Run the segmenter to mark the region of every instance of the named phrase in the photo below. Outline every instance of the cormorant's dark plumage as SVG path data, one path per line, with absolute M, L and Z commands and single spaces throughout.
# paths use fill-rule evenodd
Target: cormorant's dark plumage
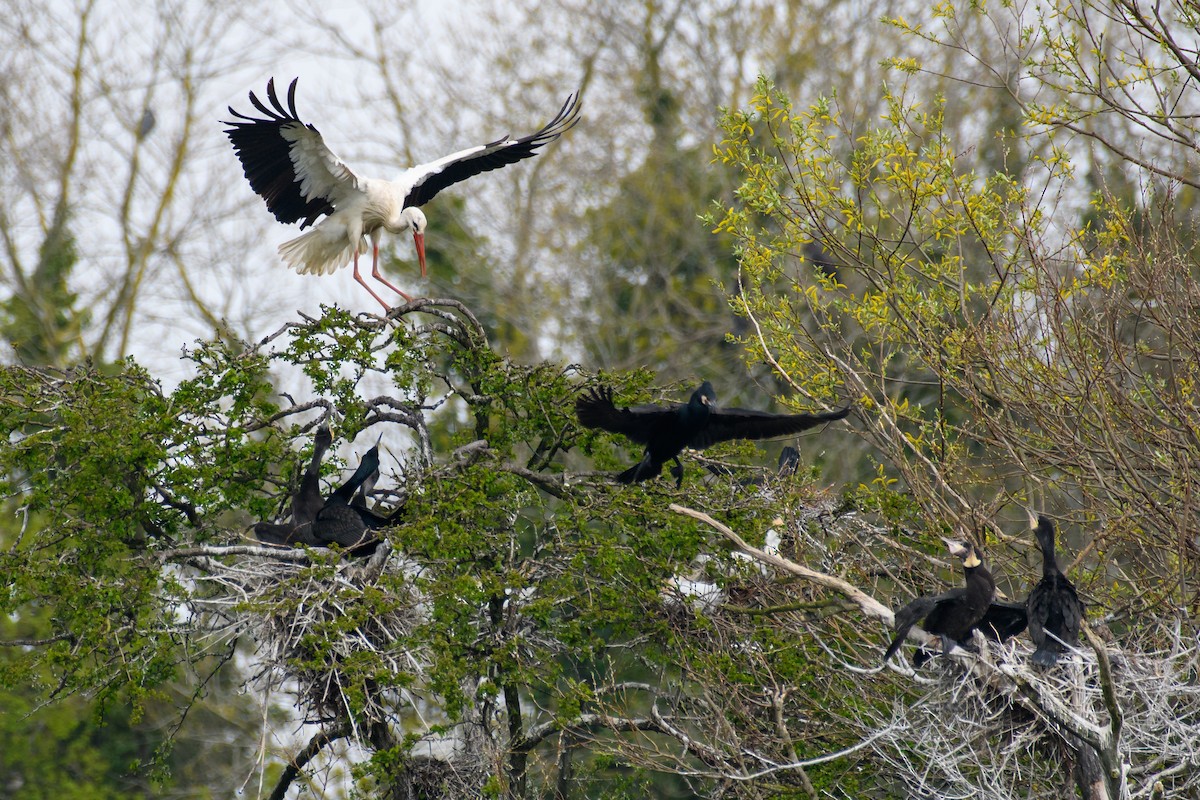
M 664 463 L 673 459 L 676 465 L 672 470 L 678 483 L 682 482 L 683 467 L 677 456 L 686 446 L 701 450 L 720 442 L 735 439 L 758 440 L 794 434 L 828 421 L 843 419 L 849 414 L 850 407 L 818 414 L 779 414 L 736 408 L 722 409 L 716 408 L 716 395 L 711 383 L 706 381 L 692 394 L 688 403 L 665 406 L 650 405 L 624 408 L 614 406 L 611 388 L 602 387 L 581 395 L 576 402 L 576 413 L 581 425 L 620 434 L 646 447 L 642 461 L 616 476 L 619 482 L 628 483 L 648 480 L 660 474 Z
M 929 633 L 941 635 L 944 652 L 948 652 L 954 643 L 968 640 L 971 632 L 987 613 L 994 599 L 995 589 L 994 581 L 971 543 L 945 540 L 951 553 L 962 560 L 965 585 L 932 597 L 918 597 L 895 613 L 896 635 L 885 654 L 885 662 L 899 650 L 910 629 L 918 623 Z
M 1043 576 L 1030 593 L 1026 604 L 1030 636 L 1036 649 L 1031 660 L 1039 666 L 1048 667 L 1056 663 L 1060 654 L 1066 651 L 1065 645 L 1077 646 L 1080 628 L 1085 610 L 1073 586 L 1057 565 L 1055 550 L 1055 524 L 1045 516 L 1038 516 L 1035 532 L 1043 557 Z
M 1025 630 L 1027 623 L 1026 604 L 1017 602 L 993 601 L 984 616 L 975 627 L 987 638 L 997 642 L 1003 642 L 1018 635 Z
M 1027 625 L 1027 617 L 1025 603 L 994 600 L 989 606 L 982 619 L 972 627 L 965 638 L 956 642 L 960 646 L 966 647 L 970 644 L 971 634 L 977 629 L 986 639 L 1002 643 L 1024 631 Z M 919 647 L 915 652 L 913 658 L 913 667 L 919 667 L 937 654 L 923 647 Z
M 796 448 L 789 445 L 784 447 L 780 454 L 775 478 L 787 478 L 795 475 L 799 468 L 799 452 Z M 705 465 L 709 472 L 718 476 L 728 476 L 734 473 L 733 469 L 723 464 L 709 463 Z M 762 476 L 740 481 L 742 486 L 761 486 L 766 482 Z
M 783 448 L 778 461 L 777 476 L 790 476 L 795 475 L 799 468 L 799 452 L 796 448 L 789 445 Z
M 314 547 L 338 544 L 355 555 L 367 556 L 374 552 L 381 540 L 371 532 L 392 525 L 399 512 L 385 518 L 368 509 L 366 499 L 378 479 L 380 461 L 377 445 L 371 448 L 363 457 L 355 473 L 326 499 L 321 495 L 319 475 L 321 460 L 333 440 L 327 428 L 321 427 L 315 440 L 312 460 L 306 469 L 299 488 L 292 498 L 292 514 L 289 522 L 279 524 L 262 522 L 254 526 L 255 537 L 268 544 L 286 546 L 301 544 Z
M 381 540 L 372 533 L 377 529 L 390 525 L 389 520 L 375 514 L 366 508 L 366 496 L 378 478 L 380 462 L 377 444 L 365 453 L 356 471 L 344 484 L 334 491 L 317 514 L 313 526 L 313 535 L 321 545 L 337 544 L 357 555 L 370 555 L 377 547 Z
M 298 526 L 310 526 L 324 503 L 320 486 L 320 465 L 326 452 L 332 443 L 332 436 L 329 427 L 322 425 L 317 431 L 314 441 L 314 450 L 310 462 L 303 475 L 299 489 L 293 496 L 292 505 L 292 520 Z
M 332 436 L 328 426 L 322 425 L 316 432 L 312 457 L 304 472 L 299 486 L 292 496 L 290 522 L 280 524 L 261 522 L 255 525 L 254 530 L 258 539 L 269 544 L 285 546 L 300 544 L 315 546 L 319 542 L 313 537 L 312 524 L 325 501 L 320 490 L 320 467 L 325 453 L 332 443 Z

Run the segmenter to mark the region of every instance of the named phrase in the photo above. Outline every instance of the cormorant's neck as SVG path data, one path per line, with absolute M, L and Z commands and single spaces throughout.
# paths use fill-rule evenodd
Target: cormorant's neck
M 966 577 L 965 581 L 968 595 L 975 597 L 979 602 L 989 603 L 996 598 L 996 582 L 992 580 L 991 573 L 984 565 L 961 567 Z
M 1038 529 L 1038 541 L 1043 557 L 1043 576 L 1052 576 L 1060 573 L 1056 558 L 1055 531 L 1051 526 L 1049 529 L 1044 528 Z
M 335 500 L 347 504 L 355 492 L 372 474 L 380 466 L 377 451 L 372 448 L 363 458 L 359 466 L 348 481 L 340 487 L 331 495 L 330 500 Z
M 1053 543 L 1049 548 L 1043 548 L 1043 576 L 1054 576 L 1062 572 L 1057 564 Z
M 965 583 L 969 586 L 977 586 L 982 588 L 990 593 L 994 588 L 994 580 L 984 565 L 981 563 L 973 567 L 963 567 Z

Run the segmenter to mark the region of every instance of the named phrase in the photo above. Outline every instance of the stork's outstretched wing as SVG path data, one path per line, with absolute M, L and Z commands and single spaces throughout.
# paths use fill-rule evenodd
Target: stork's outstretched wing
M 230 127 L 225 130 L 244 169 L 245 175 L 253 190 L 262 197 L 278 221 L 285 223 L 300 222 L 301 229 L 311 225 L 322 215 L 331 214 L 350 197 L 362 190 L 361 179 L 327 147 L 316 128 L 300 120 L 295 107 L 295 94 L 298 78 L 289 87 L 286 108 L 278 99 L 272 77 L 267 86 L 268 107 L 251 91 L 249 101 L 265 116 L 261 118 L 248 116 L 228 108 L 236 120 L 222 122 Z
M 537 132 L 520 138 L 504 137 L 493 142 L 462 150 L 429 163 L 409 168 L 396 182 L 410 186 L 403 203 L 405 207 L 422 205 L 430 200 L 442 189 L 486 171 L 494 170 L 533 156 L 539 148 L 555 140 L 579 121 L 580 107 L 578 94 L 571 94 L 556 116 Z

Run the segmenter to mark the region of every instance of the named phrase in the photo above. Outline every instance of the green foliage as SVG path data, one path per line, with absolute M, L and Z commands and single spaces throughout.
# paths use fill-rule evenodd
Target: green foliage
M 67 216 L 61 210 L 41 244 L 36 267 L 26 277 L 17 272 L 18 280 L 12 296 L 0 303 L 0 339 L 12 343 L 18 362 L 28 365 L 64 365 L 70 352 L 78 346 L 82 330 L 89 314 L 76 308 L 77 295 L 66 286 L 78 259 L 75 239 L 69 228 Z
M 667 481 L 636 487 L 582 484 L 569 473 L 573 449 L 615 468 L 636 456 L 621 438 L 578 428 L 572 408 L 582 382 L 611 384 L 629 402 L 661 396 L 647 372 L 586 376 L 553 364 L 519 365 L 494 353 L 464 307 L 432 305 L 394 328 L 332 309 L 255 349 L 220 341 L 200 344 L 188 353 L 197 373 L 167 394 L 131 361 L 118 369 L 81 368 L 64 372 L 11 368 L 0 374 L 4 423 L 18 433 L 0 448 L 7 493 L 32 521 L 0 559 L 13 581 L 2 610 L 18 619 L 44 613 L 49 644 L 16 654 L 5 669 L 8 686 L 44 674 L 59 694 L 93 694 L 108 715 L 124 705 L 143 715 L 184 675 L 204 675 L 203 652 L 235 630 L 269 644 L 273 666 L 300 681 L 299 702 L 310 716 L 334 716 L 359 729 L 378 757 L 358 766 L 362 780 L 387 783 L 413 766 L 407 754 L 378 722 L 382 702 L 414 726 L 421 720 L 447 732 L 485 718 L 518 736 L 525 726 L 547 721 L 566 730 L 595 715 L 645 715 L 647 698 L 613 686 L 675 680 L 692 642 L 664 600 L 663 586 L 709 547 L 706 530 L 666 508 L 676 498 L 717 509 L 732 523 L 757 527 L 777 515 L 772 502 L 690 464 L 682 495 Z M 365 580 L 338 550 L 312 550 L 296 564 L 221 554 L 255 519 L 269 519 L 286 507 L 298 460 L 288 446 L 308 443 L 315 413 L 328 421 L 334 409 L 341 438 L 367 429 L 416 444 L 404 473 L 383 482 L 401 520 L 387 535 L 402 564 Z M 582 749 L 573 762 L 614 797 L 643 784 L 651 761 L 619 737 L 613 739 L 614 767 L 603 768 L 605 747 Z M 750 682 L 753 672 L 742 659 L 714 653 L 696 661 L 684 686 L 703 687 L 708 680 Z M 317 404 L 274 398 L 269 378 L 273 369 L 292 369 L 322 400 Z M 549 781 L 553 772 L 536 760 L 504 773 L 481 775 L 475 784 Z M 271 578 L 243 585 L 241 596 L 222 595 L 225 582 L 248 569 L 276 569 Z M 527 723 L 500 722 L 515 697 L 543 710 Z M 726 447 L 735 462 L 754 463 L 755 449 Z M 797 653 L 780 663 L 801 676 L 808 656 Z M 423 710 L 415 717 L 400 699 L 421 696 Z M 792 647 L 774 638 L 760 644 L 781 652 Z M 537 739 L 520 746 L 536 754 L 545 746 Z
M 1089 523 L 1100 516 L 1123 516 L 1145 489 L 1129 466 L 1159 474 L 1164 486 L 1177 482 L 1179 453 L 1193 449 L 1163 421 L 1192 414 L 1195 362 L 1173 344 L 1191 323 L 1152 301 L 1195 282 L 1170 221 L 1134 228 L 1130 213 L 1106 195 L 1096 199 L 1097 214 L 1054 253 L 1046 250 L 1052 234 L 1046 198 L 1069 191 L 1078 177 L 1063 150 L 1030 162 L 1033 177 L 975 171 L 944 128 L 944 103 L 909 94 L 909 77 L 902 73 L 898 84 L 884 85 L 887 113 L 876 127 L 853 130 L 843 121 L 836 98 L 823 98 L 800 110 L 763 79 L 748 111 L 729 112 L 717 158 L 742 172 L 738 197 L 713 224 L 738 240 L 742 282 L 734 306 L 753 321 L 755 335 L 744 338 L 748 362 L 769 362 L 808 395 L 828 398 L 843 383 L 874 419 L 868 438 L 882 455 L 881 466 L 860 460 L 853 503 L 886 513 L 892 521 L 976 530 L 1007 504 L 1030 504 Z M 1176 525 L 1167 520 L 1150 538 L 1162 544 L 1164 557 L 1150 572 L 1162 578 L 1175 571 Z M 1120 534 L 1131 556 L 1146 543 L 1132 524 Z M 809 255 L 813 246 L 832 255 L 836 270 L 818 269 Z M 1103 462 L 1075 460 L 1079 452 L 1108 452 Z M 1028 186 L 1036 179 L 1057 188 L 1035 195 Z M 1108 426 L 1114 418 L 1124 419 L 1117 437 Z M 1154 501 L 1173 504 L 1168 490 Z M 1182 591 L 1186 578 L 1167 578 Z
M 48 611 L 53 644 L 33 657 L 60 673 L 63 692 L 95 692 L 103 707 L 121 697 L 137 711 L 158 685 L 175 677 L 178 640 L 163 618 L 168 607 L 187 598 L 187 588 L 162 570 L 155 554 L 183 539 L 201 543 L 215 534 L 203 521 L 251 501 L 250 482 L 260 483 L 279 446 L 246 435 L 238 423 L 272 408 L 260 401 L 264 363 L 251 359 L 234 364 L 220 346 L 205 346 L 193 356 L 207 370 L 168 397 L 134 364 L 107 373 L 87 366 L 59 373 L 12 367 L 0 371 L 0 390 L 8 400 L 0 417 L 13 435 L 0 454 L 6 496 L 15 497 L 30 523 L 0 556 L 0 568 L 12 579 L 2 607 L 9 614 L 34 606 Z

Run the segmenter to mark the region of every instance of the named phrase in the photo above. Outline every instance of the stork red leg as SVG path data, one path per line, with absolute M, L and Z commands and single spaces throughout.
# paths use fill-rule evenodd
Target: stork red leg
M 413 298 L 389 282 L 379 271 L 378 259 L 379 249 L 377 243 L 373 243 L 373 256 L 372 275 L 374 278 L 390 288 L 404 298 L 406 302 L 412 302 Z
M 360 258 L 356 249 L 353 260 L 353 273 L 354 279 L 362 285 L 385 309 L 385 313 L 390 311 L 391 307 L 367 284 L 360 274 L 358 260 Z

